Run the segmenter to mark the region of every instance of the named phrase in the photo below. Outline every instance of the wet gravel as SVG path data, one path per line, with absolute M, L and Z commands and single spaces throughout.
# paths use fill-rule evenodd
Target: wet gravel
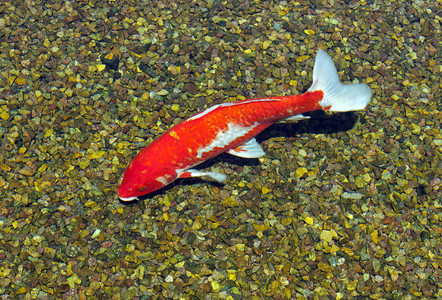
M 223 1 L 23 1 L 1 1 L 0 12 L 0 299 L 420 299 L 442 298 L 441 107 L 440 6 L 434 1 Z M 211 105 L 248 98 L 302 93 L 310 86 L 314 56 L 319 47 L 331 54 L 344 83 L 358 79 L 372 87 L 374 97 L 365 111 L 339 114 L 312 112 L 311 119 L 294 124 L 282 123 L 271 127 L 258 137 L 267 156 L 251 161 L 223 155 L 203 165 L 229 175 L 225 186 L 198 180 L 181 180 L 146 199 L 129 205 L 119 202 L 116 191 L 122 172 L 138 151 L 171 126 Z

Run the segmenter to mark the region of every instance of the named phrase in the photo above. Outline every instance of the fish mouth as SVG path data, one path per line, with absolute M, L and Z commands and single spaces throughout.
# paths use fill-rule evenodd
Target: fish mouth
M 121 201 L 127 201 L 138 200 L 137 196 L 128 196 L 132 194 L 132 195 L 135 193 L 128 192 L 121 188 L 121 185 L 120 185 L 117 192 L 118 196 Z

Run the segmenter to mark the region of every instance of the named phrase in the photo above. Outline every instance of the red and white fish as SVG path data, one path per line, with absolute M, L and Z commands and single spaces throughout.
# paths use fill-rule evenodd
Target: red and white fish
M 340 112 L 362 110 L 366 107 L 371 97 L 371 90 L 366 84 L 352 84 L 344 85 L 340 82 L 337 71 L 331 58 L 322 50 L 318 50 L 313 71 L 313 84 L 305 94 L 254 99 L 216 105 L 201 112 L 181 122 L 156 139 L 148 146 L 140 151 L 125 170 L 118 192 L 119 198 L 124 201 L 130 201 L 164 187 L 179 178 L 206 176 L 221 183 L 227 178 L 224 174 L 200 171 L 193 168 L 197 165 L 224 152 L 244 158 L 258 158 L 266 154 L 254 138 L 260 132 L 279 120 L 297 120 L 306 118 L 301 114 L 319 109 Z

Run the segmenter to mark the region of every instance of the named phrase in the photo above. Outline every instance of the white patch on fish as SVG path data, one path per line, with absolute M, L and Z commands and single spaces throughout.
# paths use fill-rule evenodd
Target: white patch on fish
M 212 140 L 210 144 L 204 146 L 197 150 L 197 158 L 201 158 L 203 154 L 213 151 L 216 147 L 222 148 L 230 144 L 237 139 L 245 135 L 256 127 L 260 123 L 255 123 L 252 125 L 247 127 L 243 126 L 233 123 L 229 123 L 226 130 L 221 130 L 218 132 L 216 137 Z
M 157 180 L 157 181 L 165 185 L 169 184 L 168 183 L 168 182 L 165 176 L 161 176 L 155 179 Z

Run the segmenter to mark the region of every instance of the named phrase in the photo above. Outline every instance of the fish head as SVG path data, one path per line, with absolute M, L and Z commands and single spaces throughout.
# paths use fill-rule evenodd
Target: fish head
M 146 195 L 164 187 L 176 178 L 173 174 L 168 172 L 168 168 L 155 167 L 145 168 L 140 168 L 135 164 L 131 164 L 126 170 L 123 175 L 122 180 L 118 188 L 118 197 L 123 201 L 128 201 L 137 200 L 138 197 Z

